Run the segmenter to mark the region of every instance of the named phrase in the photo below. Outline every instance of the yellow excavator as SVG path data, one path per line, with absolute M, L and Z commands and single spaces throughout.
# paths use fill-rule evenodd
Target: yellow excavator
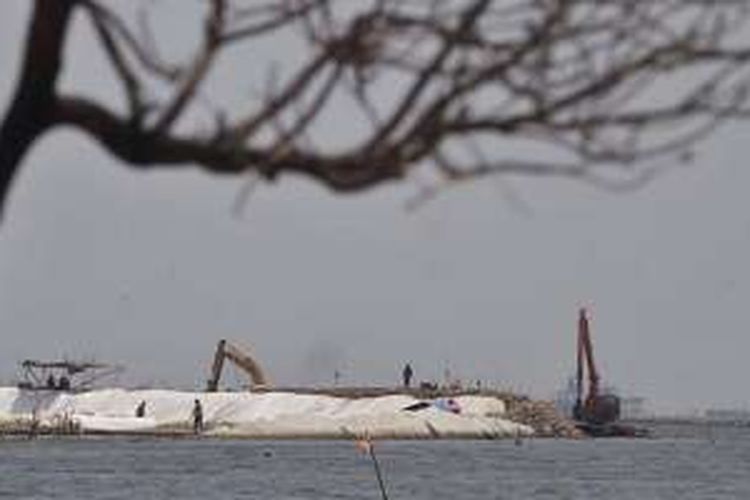
M 218 387 L 225 360 L 229 360 L 242 370 L 248 374 L 250 378 L 250 384 L 249 386 L 250 390 L 269 387 L 269 382 L 259 364 L 250 355 L 224 339 L 218 342 L 212 366 L 210 377 L 207 382 L 206 392 L 216 392 Z

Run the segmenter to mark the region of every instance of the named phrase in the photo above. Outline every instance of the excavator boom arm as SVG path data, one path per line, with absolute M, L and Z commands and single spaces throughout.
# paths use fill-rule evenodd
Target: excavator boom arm
M 218 343 L 213 362 L 210 377 L 207 384 L 207 391 L 212 392 L 217 391 L 225 359 L 227 359 L 233 363 L 239 368 L 248 374 L 251 380 L 251 387 L 268 386 L 268 381 L 263 371 L 260 366 L 252 357 L 224 339 Z
M 583 395 L 583 347 L 581 339 L 580 327 L 579 330 L 576 345 L 576 407 L 580 407 L 582 403 Z
M 218 344 L 215 352 L 211 370 L 211 375 L 207 383 L 207 392 L 214 392 L 218 390 L 218 385 L 223 367 L 225 355 L 224 356 L 224 351 L 226 340 L 220 340 Z
M 593 349 L 590 334 L 588 321 L 585 309 L 581 309 L 579 313 L 578 359 L 578 376 L 582 378 L 582 373 L 581 358 L 583 353 L 589 380 L 589 386 L 587 399 L 596 397 L 599 393 L 599 376 L 594 362 Z
M 586 311 L 583 307 L 579 312 L 577 352 L 577 371 L 576 376 L 577 388 L 577 398 L 573 411 L 573 415 L 576 420 L 583 422 L 587 425 L 600 426 L 614 422 L 619 418 L 620 410 L 620 401 L 617 396 L 610 394 L 600 394 L 600 378 L 594 361 L 593 348 Z M 584 368 L 587 372 L 588 378 L 588 392 L 583 400 L 583 374 Z
M 250 375 L 253 387 L 262 386 L 266 386 L 268 382 L 265 375 L 260 366 L 254 359 L 230 343 L 226 343 L 225 348 L 225 352 L 226 358 L 233 362 L 237 366 Z

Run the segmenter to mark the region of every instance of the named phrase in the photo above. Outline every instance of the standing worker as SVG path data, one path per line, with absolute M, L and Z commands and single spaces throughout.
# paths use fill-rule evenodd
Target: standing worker
M 193 408 L 192 412 L 193 420 L 193 429 L 195 434 L 200 434 L 203 430 L 203 412 L 201 404 L 199 400 L 195 399 Z
M 411 380 L 413 376 L 413 370 L 410 364 L 411 363 L 407 363 L 404 368 L 402 373 L 403 379 L 403 384 L 405 388 L 409 388 L 411 384 Z
M 136 409 L 135 416 L 138 418 L 144 418 L 145 416 L 146 404 L 145 400 L 142 400 L 138 405 Z

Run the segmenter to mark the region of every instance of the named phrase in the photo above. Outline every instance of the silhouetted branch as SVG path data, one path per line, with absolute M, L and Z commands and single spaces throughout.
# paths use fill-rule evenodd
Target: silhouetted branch
M 24 156 L 32 144 L 50 125 L 55 106 L 55 88 L 62 64 L 62 55 L 65 37 L 73 8 L 75 4 L 72 0 L 61 0 L 54 2 L 36 1 L 29 25 L 25 49 L 22 60 L 22 66 L 13 98 L 0 128 L 0 217 L 3 213 L 4 202 L 16 173 Z
M 352 192 L 404 177 L 421 165 L 437 176 L 436 188 L 497 174 L 563 176 L 615 187 L 638 185 L 653 176 L 654 165 L 690 156 L 697 143 L 729 119 L 744 119 L 749 115 L 750 3 L 730 0 L 662 0 L 655 2 L 584 0 L 272 0 L 257 2 L 206 0 L 207 12 L 196 32 L 197 48 L 188 62 L 165 61 L 157 43 L 170 33 L 143 9 L 133 20 L 124 15 L 116 2 L 101 0 L 36 0 L 18 90 L 7 112 L 0 137 L 2 200 L 26 150 L 36 137 L 55 124 L 73 126 L 86 132 L 125 164 L 140 167 L 197 165 L 214 173 L 255 172 L 268 181 L 285 172 L 304 174 L 338 192 Z M 87 12 L 121 88 L 131 116 L 121 116 L 111 108 L 82 96 L 59 96 L 56 85 L 68 16 L 78 5 Z M 251 51 L 269 42 L 296 52 L 285 65 L 276 60 L 265 93 L 213 106 L 208 117 L 216 129 L 187 135 L 193 117 L 206 114 L 197 103 L 205 96 L 220 98 L 210 86 L 212 73 L 229 49 L 245 48 L 235 88 L 245 88 L 264 79 Z M 348 101 L 344 120 L 333 110 Z

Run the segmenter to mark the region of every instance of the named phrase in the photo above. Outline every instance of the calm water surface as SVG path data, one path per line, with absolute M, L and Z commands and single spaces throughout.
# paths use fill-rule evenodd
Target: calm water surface
M 377 442 L 376 449 L 392 499 L 634 499 L 750 499 L 750 428 L 682 429 L 678 432 L 661 432 L 659 438 L 640 440 L 531 440 L 518 447 L 509 441 L 423 441 Z M 0 498 L 25 499 L 298 499 L 381 499 L 370 459 L 358 453 L 352 443 L 344 441 L 261 441 L 116 439 L 59 439 L 0 440 Z

